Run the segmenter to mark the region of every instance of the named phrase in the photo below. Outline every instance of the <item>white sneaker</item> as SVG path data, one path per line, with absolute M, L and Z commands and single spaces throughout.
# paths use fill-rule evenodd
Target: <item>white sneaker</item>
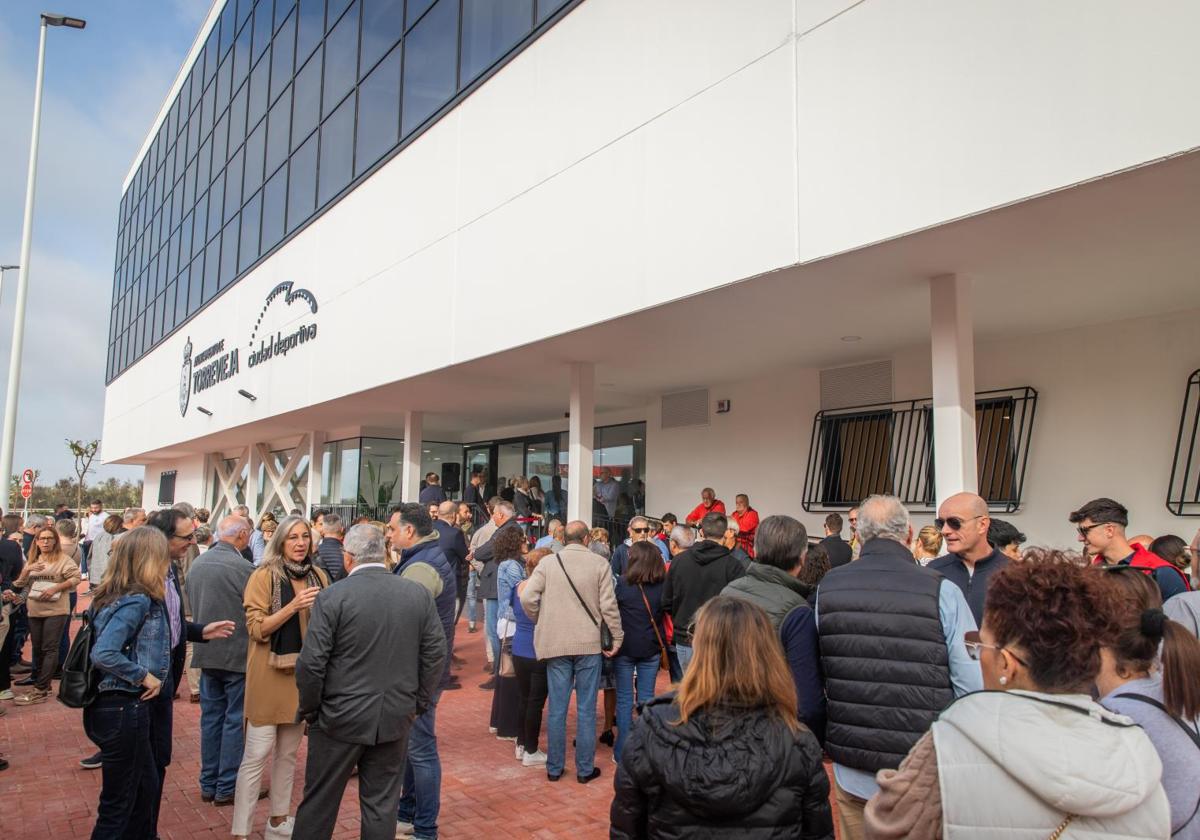
M 413 823 L 398 821 L 395 836 L 396 840 L 404 840 L 413 836 L 415 829 Z
M 289 816 L 284 822 L 277 826 L 272 825 L 269 818 L 264 833 L 264 838 L 283 838 L 292 836 L 295 822 L 293 817 Z
M 13 691 L 10 689 L 6 690 L 0 691 L 0 700 L 13 700 L 15 696 Z
M 524 748 L 518 744 L 514 750 L 515 759 L 519 761 L 523 759 L 524 753 Z
M 498 730 L 497 729 L 496 727 L 489 726 L 488 728 L 489 734 L 496 734 Z
M 533 753 L 525 753 L 522 758 L 522 764 L 526 767 L 541 766 L 546 764 L 547 760 L 547 756 L 543 751 L 539 750 Z

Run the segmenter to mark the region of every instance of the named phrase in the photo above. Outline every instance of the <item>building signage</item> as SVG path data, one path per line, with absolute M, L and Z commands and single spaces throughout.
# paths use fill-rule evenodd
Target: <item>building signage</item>
M 307 289 L 295 288 L 290 280 L 277 285 L 267 296 L 249 337 L 245 360 L 248 367 L 257 367 L 296 350 L 317 338 L 317 323 L 303 323 L 294 329 L 290 327 L 260 336 L 269 315 L 273 309 L 289 308 L 298 303 L 307 307 L 311 314 L 317 314 L 318 306 L 314 296 Z M 179 397 L 180 415 L 186 415 L 192 394 L 199 394 L 238 375 L 243 357 L 237 345 L 226 350 L 226 340 L 222 339 L 206 347 L 193 356 L 193 345 L 189 336 L 184 348 Z

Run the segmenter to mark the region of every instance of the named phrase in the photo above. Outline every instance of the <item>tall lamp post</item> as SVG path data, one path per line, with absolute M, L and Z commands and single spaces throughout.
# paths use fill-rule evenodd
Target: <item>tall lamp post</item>
M 0 440 L 0 480 L 4 489 L 3 498 L 7 510 L 8 495 L 12 472 L 12 465 L 18 402 L 25 313 L 28 285 L 35 189 L 47 29 L 52 26 L 82 29 L 87 25 L 85 20 L 52 13 L 41 13 L 40 20 L 39 46 L 35 85 L 31 143 L 16 297 L 2 440 Z
M 19 269 L 19 266 L 15 265 L 0 265 L 0 297 L 2 297 L 3 280 L 5 272 Z

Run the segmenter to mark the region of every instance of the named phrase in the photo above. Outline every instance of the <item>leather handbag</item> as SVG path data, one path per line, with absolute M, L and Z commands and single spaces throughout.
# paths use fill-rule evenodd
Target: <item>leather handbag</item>
M 605 652 L 612 651 L 614 640 L 610 629 L 604 620 L 597 621 L 584 601 L 566 570 L 559 554 L 554 555 L 571 588 L 585 612 L 594 625 L 599 627 L 601 650 Z
M 73 639 L 63 664 L 62 675 L 58 689 L 57 698 L 64 705 L 70 708 L 79 709 L 85 708 L 93 702 L 98 694 L 99 676 L 91 661 L 91 654 L 94 643 L 93 612 L 90 608 L 81 615 L 81 625 Z
M 516 676 L 515 666 L 512 651 L 512 642 L 511 638 L 506 638 L 501 641 L 499 668 L 498 669 L 498 676 L 502 678 Z
M 642 585 L 638 583 L 638 588 L 645 606 L 660 649 L 660 670 L 669 671 L 669 659 L 666 647 L 660 633 L 652 611 Z

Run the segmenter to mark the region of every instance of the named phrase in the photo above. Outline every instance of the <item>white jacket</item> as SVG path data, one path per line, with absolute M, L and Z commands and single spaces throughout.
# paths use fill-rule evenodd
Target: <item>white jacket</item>
M 1084 695 L 1052 695 L 1019 691 L 999 692 L 987 691 L 967 695 L 950 706 L 932 726 L 942 802 L 945 840 L 1046 840 L 1068 815 L 1074 815 L 1061 840 L 1104 838 L 1169 838 L 1170 832 L 1169 806 L 1161 784 L 1162 764 L 1146 734 L 1127 717 L 1107 711 Z

